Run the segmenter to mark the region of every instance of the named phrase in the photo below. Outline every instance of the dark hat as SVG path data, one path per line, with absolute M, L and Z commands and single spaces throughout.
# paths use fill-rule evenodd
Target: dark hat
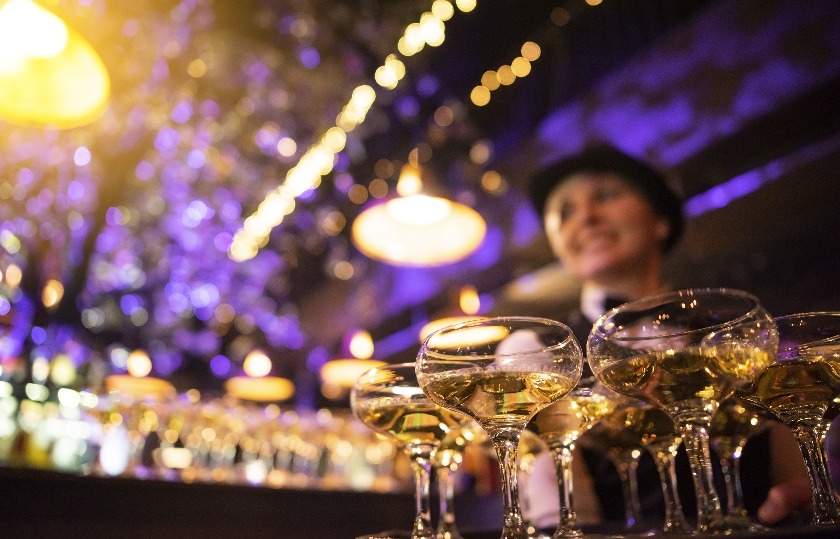
M 528 192 L 531 200 L 539 215 L 543 214 L 547 198 L 554 188 L 574 174 L 580 172 L 613 173 L 624 179 L 646 199 L 656 213 L 668 219 L 670 226 L 670 233 L 663 243 L 663 249 L 666 253 L 675 245 L 681 236 L 683 229 L 682 199 L 671 188 L 663 175 L 647 164 L 609 145 L 599 145 L 588 148 L 581 153 L 554 163 L 536 173 L 529 181 Z

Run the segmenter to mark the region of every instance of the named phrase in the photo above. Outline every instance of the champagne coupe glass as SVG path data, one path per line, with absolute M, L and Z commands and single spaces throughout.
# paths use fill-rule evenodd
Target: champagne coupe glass
M 463 458 L 463 451 L 468 444 L 478 444 L 488 440 L 482 429 L 474 420 L 467 418 L 464 424 L 457 428 L 449 431 L 443 439 L 441 445 L 433 455 L 432 462 L 439 489 L 439 519 L 435 535 L 436 539 L 463 539 L 456 524 L 454 509 L 454 493 L 455 487 L 453 473 L 458 470 Z
M 838 414 L 836 399 L 840 396 L 840 312 L 816 312 L 796 314 L 777 318 L 780 342 L 778 355 L 773 363 L 756 382 L 738 394 L 769 410 L 791 429 L 796 437 L 808 469 L 813 498 L 813 523 L 821 525 L 840 523 L 840 506 L 833 490 L 827 465 L 825 438 L 832 418 Z
M 590 376 L 580 380 L 576 387 L 566 396 L 536 414 L 528 427 L 538 434 L 550 450 L 555 466 L 559 490 L 559 524 L 552 539 L 581 537 L 584 533 L 577 525 L 573 504 L 572 471 L 572 456 L 575 442 L 582 433 L 594 425 L 599 419 L 613 410 L 619 397 L 598 383 L 596 378 Z
M 634 529 L 641 520 L 641 510 L 638 491 L 637 472 L 638 464 L 642 454 L 643 448 L 639 438 L 625 428 L 624 419 L 626 412 L 626 406 L 620 406 L 613 413 L 609 414 L 596 424 L 581 437 L 581 445 L 601 452 L 613 464 L 619 477 L 624 503 L 625 527 L 628 531 Z
M 528 536 L 520 508 L 516 471 L 517 448 L 522 431 L 537 412 L 560 399 L 572 390 L 581 376 L 583 362 L 581 349 L 568 326 L 556 321 L 532 317 L 498 317 L 467 322 L 445 327 L 429 335 L 421 347 L 417 357 L 416 368 L 420 385 L 433 401 L 448 408 L 465 413 L 477 421 L 491 438 L 499 460 L 504 510 L 502 539 L 521 539 Z
M 429 491 L 432 456 L 448 432 L 464 424 L 468 420 L 464 415 L 437 405 L 429 400 L 418 384 L 414 362 L 375 367 L 360 376 L 351 390 L 351 408 L 358 418 L 371 429 L 394 439 L 399 443 L 410 460 L 415 479 L 416 515 L 410 539 L 432 539 L 436 534 L 431 522 Z M 401 534 L 384 533 L 365 537 L 407 537 Z
M 655 533 L 670 534 L 687 534 L 690 530 L 683 512 L 677 489 L 675 459 L 683 439 L 677 433 L 672 419 L 661 409 L 634 400 L 631 405 L 625 406 L 622 421 L 626 432 L 633 434 L 653 457 L 661 483 L 665 510 L 663 526 L 661 530 L 644 533 L 650 535 Z
M 763 431 L 766 424 L 765 412 L 756 405 L 737 396 L 733 396 L 724 401 L 713 416 L 709 433 L 711 445 L 718 457 L 723 475 L 727 498 L 726 518 L 731 528 L 753 531 L 764 531 L 765 527 L 752 522 L 744 505 L 740 474 L 740 457 L 749 439 Z
M 612 390 L 660 407 L 671 416 L 686 446 L 697 499 L 697 532 L 727 532 L 728 528 L 712 478 L 708 432 L 712 416 L 722 401 L 755 380 L 771 363 L 778 345 L 778 335 L 773 318 L 751 294 L 733 289 L 709 288 L 683 290 L 650 296 L 621 306 L 606 313 L 596 321 L 587 343 L 588 359 L 594 375 Z

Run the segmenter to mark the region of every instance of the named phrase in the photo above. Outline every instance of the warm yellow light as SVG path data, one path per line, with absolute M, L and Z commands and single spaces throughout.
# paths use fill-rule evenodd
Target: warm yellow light
M 270 373 L 272 366 L 272 362 L 268 356 L 261 350 L 253 350 L 248 353 L 243 363 L 243 369 L 248 376 L 253 377 L 262 377 L 267 375 Z
M 50 279 L 44 285 L 41 296 L 43 305 L 48 309 L 56 307 L 62 300 L 64 292 L 64 288 L 61 282 L 54 279 Z
M 108 392 L 117 392 L 139 398 L 157 398 L 162 399 L 171 398 L 176 395 L 175 387 L 169 382 L 162 379 L 150 377 L 136 377 L 128 375 L 111 375 L 105 378 L 105 387 Z
M 429 339 L 430 344 L 439 349 L 454 349 L 466 346 L 477 346 L 501 341 L 510 333 L 507 327 L 499 325 L 479 325 L 453 328 L 438 333 L 434 332 L 456 325 L 482 319 L 478 317 L 472 318 L 466 317 L 462 319 L 442 319 L 432 331 L 428 332 L 423 340 Z
M 486 222 L 476 211 L 462 204 L 437 197 L 415 195 L 411 197 L 399 198 L 375 205 L 362 212 L 353 223 L 351 233 L 355 245 L 365 256 L 391 264 L 403 266 L 432 267 L 456 262 L 471 254 L 482 243 L 486 230 Z
M 385 362 L 371 359 L 337 359 L 325 363 L 321 368 L 319 374 L 324 384 L 343 389 L 350 388 L 355 382 L 361 374 L 375 367 L 385 365 Z
M 539 58 L 541 54 L 541 49 L 537 43 L 529 41 L 523 44 L 521 48 L 521 53 L 524 58 L 529 61 L 532 62 Z
M 148 354 L 143 349 L 136 349 L 129 354 L 126 360 L 126 369 L 131 376 L 138 377 L 145 377 L 152 371 L 152 363 Z
M 422 181 L 419 167 L 409 163 L 401 167 L 400 175 L 397 184 L 397 191 L 400 196 L 405 197 L 417 194 L 422 190 Z
M 86 40 L 55 15 L 27 0 L 9 0 L 0 9 L 0 118 L 11 123 L 27 126 L 53 126 L 59 128 L 71 128 L 87 124 L 98 118 L 105 109 L 110 92 L 110 83 L 106 68 L 96 52 Z
M 73 383 L 76 378 L 76 368 L 72 360 L 65 354 L 57 354 L 52 360 L 50 367 L 50 378 L 55 385 L 60 386 L 67 386 Z
M 359 330 L 354 332 L 350 340 L 348 348 L 352 356 L 359 359 L 367 359 L 371 358 L 374 352 L 374 345 L 371 334 L 365 330 Z
M 493 170 L 488 170 L 482 175 L 481 184 L 484 189 L 489 192 L 496 192 L 502 189 L 504 183 L 501 174 Z
M 6 270 L 5 280 L 8 285 L 13 288 L 17 288 L 20 284 L 22 279 L 22 272 L 19 266 L 14 264 L 10 264 Z
M 490 91 L 487 87 L 483 86 L 476 86 L 472 91 L 470 95 L 471 102 L 477 106 L 483 106 L 488 104 L 490 100 Z
M 480 299 L 477 290 L 474 286 L 469 285 L 463 287 L 460 292 L 459 299 L 459 304 L 462 311 L 468 315 L 475 315 L 480 309 Z
M 441 222 L 450 214 L 453 203 L 446 199 L 419 194 L 396 198 L 386 203 L 386 209 L 391 219 L 408 226 L 426 226 Z
M 516 79 L 516 76 L 510 65 L 502 65 L 497 71 L 499 82 L 503 85 L 510 85 L 514 83 Z
M 193 457 L 193 453 L 190 448 L 170 446 L 159 448 L 159 456 L 161 464 L 165 467 L 171 469 L 184 469 L 188 467 L 192 464 Z
M 435 0 L 431 7 L 431 12 L 442 21 L 446 21 L 450 19 L 454 14 L 454 9 L 449 1 L 445 0 Z
M 499 79 L 495 70 L 489 70 L 485 71 L 481 78 L 481 84 L 489 90 L 492 91 L 498 88 L 500 85 Z
M 431 46 L 439 46 L 445 40 L 445 26 L 442 20 L 431 12 L 426 12 L 421 17 L 420 21 L 421 33 L 425 42 Z
M 463 12 L 469 12 L 476 8 L 477 0 L 456 0 L 456 6 Z
M 295 388 L 293 383 L 289 380 L 284 378 L 268 376 L 257 378 L 242 376 L 237 376 L 226 381 L 224 386 L 227 393 L 232 396 L 246 400 L 262 402 L 269 402 L 286 400 L 294 395 Z
M 520 56 L 514 59 L 511 64 L 511 69 L 514 75 L 521 78 L 527 76 L 531 71 L 531 63 L 525 58 Z
M 29 58 L 49 58 L 60 54 L 66 47 L 68 40 L 68 28 L 60 18 L 29 0 L 9 0 L 0 10 L 0 71 L 17 68 Z
M 499 326 L 476 326 L 438 336 L 435 341 L 435 345 L 442 348 L 454 348 L 467 345 L 493 342 L 503 339 L 509 332 L 506 328 Z M 486 319 L 485 317 L 475 316 L 452 316 L 433 320 L 422 327 L 419 333 L 419 339 L 422 344 L 431 334 L 441 329 L 458 324 Z
M 206 64 L 202 59 L 198 58 L 189 63 L 187 68 L 187 72 L 191 77 L 195 78 L 199 78 L 203 77 L 206 73 Z

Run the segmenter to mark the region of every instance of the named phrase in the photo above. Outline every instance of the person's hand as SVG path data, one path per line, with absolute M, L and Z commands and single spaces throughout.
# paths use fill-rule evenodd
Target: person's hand
M 779 523 L 796 511 L 802 509 L 810 509 L 812 502 L 812 492 L 809 480 L 805 478 L 788 481 L 774 486 L 769 490 L 767 498 L 759 508 L 757 514 L 758 519 L 765 524 L 771 525 Z

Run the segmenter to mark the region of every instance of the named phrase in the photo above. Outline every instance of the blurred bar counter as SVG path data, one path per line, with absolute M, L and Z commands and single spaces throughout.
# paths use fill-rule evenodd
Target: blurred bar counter
M 21 539 L 104 537 L 126 539 L 160 537 L 174 538 L 325 539 L 352 539 L 358 535 L 390 529 L 405 529 L 412 522 L 414 511 L 413 495 L 408 493 L 383 493 L 259 487 L 113 477 L 80 476 L 60 472 L 0 467 L 0 536 Z M 501 502 L 497 497 L 478 497 L 466 495 L 456 499 L 456 510 L 466 539 L 498 539 Z M 840 536 L 840 526 L 820 527 L 793 525 L 761 533 L 732 533 L 727 539 L 768 538 L 834 539 Z M 587 532 L 620 533 L 619 529 L 591 528 Z
M 409 527 L 414 517 L 413 493 L 386 493 L 261 487 L 231 484 L 191 483 L 119 477 L 80 476 L 61 472 L 0 467 L 0 537 L 23 539 L 102 537 L 123 539 L 163 537 L 170 538 L 200 538 L 351 539 L 361 534 Z M 501 503 L 497 497 L 482 498 L 467 495 L 456 500 L 458 515 L 467 525 L 464 530 L 477 528 L 483 513 L 493 515 L 487 524 L 494 529 L 500 519 Z

